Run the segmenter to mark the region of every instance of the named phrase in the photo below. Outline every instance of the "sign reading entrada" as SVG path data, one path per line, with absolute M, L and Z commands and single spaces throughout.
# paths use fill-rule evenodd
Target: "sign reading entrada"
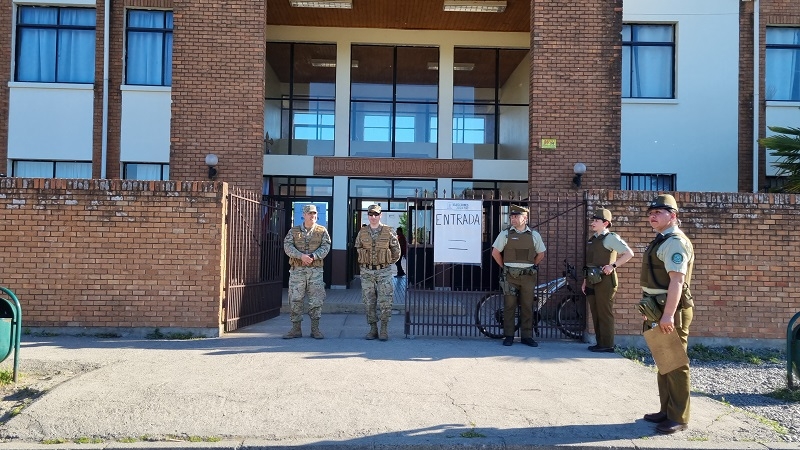
M 464 159 L 439 160 L 435 159 L 393 158 L 328 157 L 315 156 L 314 161 L 314 175 L 321 176 L 373 176 L 423 178 L 473 178 L 473 161 Z

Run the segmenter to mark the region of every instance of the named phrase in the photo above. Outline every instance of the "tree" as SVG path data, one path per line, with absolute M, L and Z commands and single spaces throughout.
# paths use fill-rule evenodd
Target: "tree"
M 786 177 L 786 182 L 780 189 L 781 192 L 793 193 L 800 193 L 800 128 L 796 128 L 774 127 L 770 126 L 769 129 L 776 133 L 783 133 L 763 138 L 758 140 L 759 144 L 766 148 L 774 151 L 773 154 L 778 157 L 778 161 L 774 165 L 781 170 L 779 174 Z

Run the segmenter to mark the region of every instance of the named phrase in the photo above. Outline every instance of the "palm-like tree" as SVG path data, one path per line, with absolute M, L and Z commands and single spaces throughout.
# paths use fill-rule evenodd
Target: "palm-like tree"
M 778 157 L 778 161 L 774 165 L 780 169 L 780 174 L 786 176 L 786 182 L 780 190 L 789 193 L 800 193 L 800 128 L 796 128 L 774 127 L 770 126 L 769 129 L 774 132 L 779 134 L 764 138 L 759 139 L 758 143 L 766 148 L 774 151 L 773 154 Z

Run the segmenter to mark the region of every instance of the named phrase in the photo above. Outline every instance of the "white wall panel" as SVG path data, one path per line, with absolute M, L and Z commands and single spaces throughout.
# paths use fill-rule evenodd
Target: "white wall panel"
M 676 51 L 676 99 L 669 100 L 623 99 L 622 112 L 621 170 L 630 173 L 677 173 L 677 189 L 684 191 L 737 191 L 738 163 L 738 116 L 739 2 L 728 0 L 672 0 L 667 2 L 659 0 L 630 0 L 625 2 L 622 19 L 627 23 L 663 23 L 676 25 L 675 47 Z
M 8 159 L 77 160 L 88 161 L 92 159 L 93 134 L 93 111 L 94 93 L 91 85 L 10 83 L 9 116 Z
M 127 86 L 122 89 L 121 142 L 121 162 L 154 162 L 165 163 L 169 162 L 171 107 L 171 90 L 167 88 L 144 88 Z

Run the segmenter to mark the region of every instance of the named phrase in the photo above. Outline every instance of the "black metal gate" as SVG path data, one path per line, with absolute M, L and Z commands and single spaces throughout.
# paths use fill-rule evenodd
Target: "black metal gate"
M 228 227 L 225 298 L 223 303 L 225 331 L 227 332 L 278 316 L 281 308 L 284 252 L 282 242 L 286 232 L 283 203 L 271 200 L 262 201 L 260 194 L 238 191 L 229 194 L 228 214 L 226 222 Z
M 499 232 L 509 226 L 509 205 L 519 204 L 530 208 L 529 226 L 540 233 L 547 249 L 545 258 L 539 266 L 535 326 L 538 338 L 553 339 L 581 339 L 586 327 L 586 302 L 579 286 L 576 269 L 584 266 L 587 225 L 586 201 L 577 195 L 573 198 L 553 198 L 530 200 L 492 199 L 473 199 L 482 201 L 481 265 L 434 263 L 434 198 L 408 198 L 408 281 L 405 306 L 405 335 L 482 336 L 499 337 L 502 333 L 502 314 L 503 296 L 499 286 L 500 268 L 491 257 L 492 245 Z

